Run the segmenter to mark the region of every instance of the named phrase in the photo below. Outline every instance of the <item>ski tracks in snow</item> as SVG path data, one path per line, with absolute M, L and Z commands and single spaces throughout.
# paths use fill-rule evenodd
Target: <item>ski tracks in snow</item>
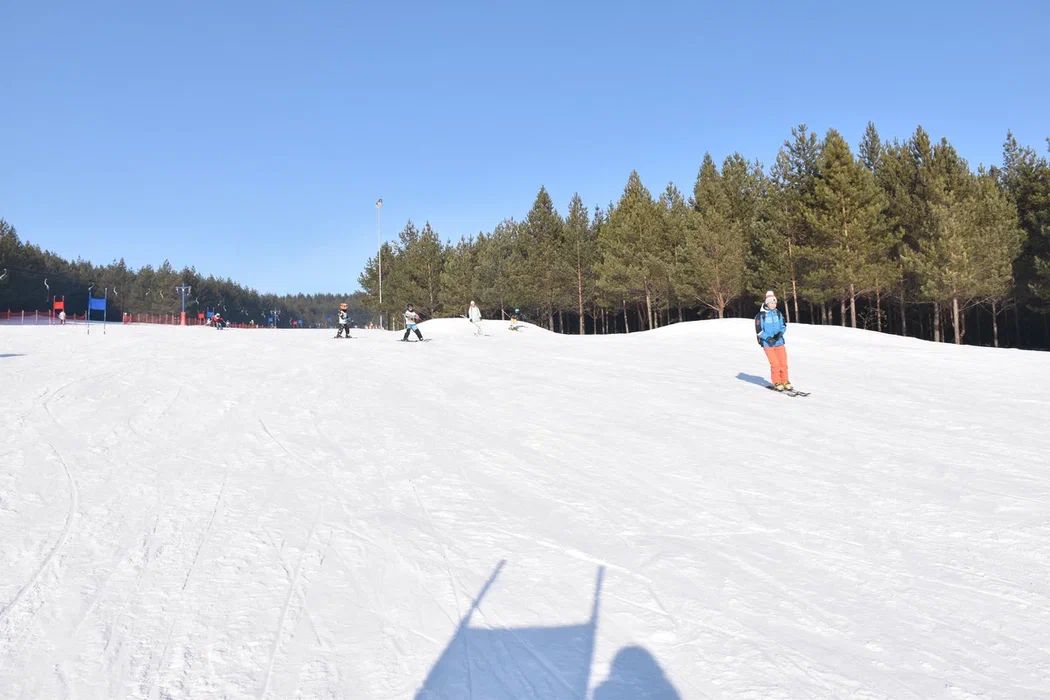
M 68 463 L 52 442 L 48 439 L 47 445 L 63 468 L 69 489 L 69 503 L 63 528 L 55 543 L 27 581 L 17 592 L 10 602 L 0 609 L 0 631 L 4 638 L 11 638 L 12 634 L 10 629 L 12 612 L 28 593 L 36 587 L 43 574 L 56 558 L 66 544 L 73 529 L 73 524 L 79 504 L 79 492 L 76 481 Z M 53 425 L 61 432 L 63 427 L 56 418 L 49 405 L 51 401 L 61 396 L 66 389 L 85 379 L 75 379 L 66 383 L 53 392 L 45 392 L 41 405 Z M 30 615 L 35 614 L 35 609 Z
M 57 554 L 62 550 L 69 537 L 78 506 L 79 494 L 76 483 L 68 465 L 53 444 L 47 443 L 58 460 L 62 465 L 67 478 L 70 492 L 68 509 L 63 529 L 59 537 L 48 553 L 29 579 L 19 590 L 14 597 L 0 612 L 0 629 L 4 628 L 4 623 L 10 619 L 11 612 L 28 592 L 35 586 L 44 572 L 55 559 Z
M 268 692 L 275 662 L 277 657 L 283 635 L 286 620 L 292 599 L 298 588 L 304 561 L 309 550 L 317 529 L 323 518 L 324 510 L 323 504 L 317 517 L 314 521 L 305 543 L 299 555 L 298 561 L 284 602 L 282 606 L 262 688 L 257 697 L 262 700 Z M 305 611 L 305 599 L 303 605 Z

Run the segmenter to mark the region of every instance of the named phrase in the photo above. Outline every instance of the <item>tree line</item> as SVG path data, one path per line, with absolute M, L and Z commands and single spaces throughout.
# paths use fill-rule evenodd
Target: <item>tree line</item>
M 753 315 L 766 288 L 778 292 L 789 321 L 846 326 L 956 343 L 1050 348 L 1050 167 L 1046 158 L 1007 134 L 1001 165 L 974 171 L 945 138 L 935 142 L 921 126 L 905 141 L 884 142 L 870 122 L 855 154 L 834 128 L 820 138 L 803 124 L 792 129 L 769 170 L 735 152 L 719 165 L 706 154 L 688 196 L 671 183 L 655 196 L 632 171 L 618 201 L 589 209 L 577 193 L 561 215 L 543 186 L 523 220 L 506 219 L 489 231 L 446 244 L 427 222 L 421 229 L 409 220 L 396 241 L 383 244 L 358 277 L 370 309 L 393 323 L 408 302 L 426 316 L 463 314 L 470 298 L 476 300 L 489 317 L 506 317 L 514 310 L 553 331 L 568 333 L 626 333 L 690 319 Z M 382 308 L 379 303 L 379 257 L 382 261 Z
M 21 240 L 14 226 L 0 218 L 0 276 L 7 272 L 0 281 L 0 309 L 48 311 L 54 297 L 63 298 L 68 312 L 80 314 L 87 308 L 88 288 L 93 285 L 92 296 L 108 298 L 108 316 L 119 320 L 124 312 L 139 314 L 178 314 L 181 310 L 181 299 L 175 288 L 181 285 L 191 286 L 185 310 L 192 316 L 210 311 L 219 312 L 230 321 L 264 326 L 275 325 L 288 328 L 293 322 L 304 327 L 331 327 L 339 302 L 349 302 L 351 317 L 362 325 L 370 320 L 371 312 L 362 293 L 277 295 L 260 293 L 230 280 L 201 275 L 192 266 L 178 271 L 166 260 L 157 268 L 147 265 L 135 270 L 129 268 L 123 259 L 102 266 L 81 260 L 69 261 L 38 246 Z

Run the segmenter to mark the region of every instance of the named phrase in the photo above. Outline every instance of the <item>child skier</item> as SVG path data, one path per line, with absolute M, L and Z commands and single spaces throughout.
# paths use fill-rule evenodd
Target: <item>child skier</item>
M 794 389 L 788 378 L 788 369 L 787 356 L 784 335 L 787 326 L 785 318 L 777 308 L 777 299 L 774 291 L 767 291 L 761 308 L 755 319 L 755 326 L 758 343 L 764 350 L 771 367 L 771 378 L 773 386 L 777 391 L 793 391 Z
M 349 335 L 350 327 L 350 319 L 348 313 L 348 304 L 344 302 L 339 304 L 338 319 L 338 328 L 335 338 L 340 338 L 345 332 L 345 338 L 349 339 L 351 336 Z
M 471 299 L 468 310 L 468 318 L 470 322 L 474 327 L 474 333 L 476 337 L 482 335 L 482 325 L 481 327 L 482 315 L 480 309 L 472 299 Z
M 421 320 L 419 314 L 415 312 L 412 304 L 408 304 L 404 313 L 404 319 L 406 326 L 404 335 L 401 341 L 408 342 L 410 333 L 414 331 L 419 341 L 423 341 L 423 338 L 416 324 Z

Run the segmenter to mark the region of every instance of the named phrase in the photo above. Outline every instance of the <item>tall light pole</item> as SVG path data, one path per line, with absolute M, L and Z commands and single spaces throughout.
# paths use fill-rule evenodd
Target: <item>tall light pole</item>
M 183 284 L 175 287 L 176 292 L 180 294 L 181 302 L 180 325 L 185 326 L 186 324 L 186 298 L 191 291 L 192 287 L 188 285 Z
M 382 305 L 382 253 L 381 230 L 381 211 L 383 204 L 382 198 L 379 198 L 376 203 L 377 219 L 378 274 L 379 278 L 379 325 L 382 330 L 383 326 Z

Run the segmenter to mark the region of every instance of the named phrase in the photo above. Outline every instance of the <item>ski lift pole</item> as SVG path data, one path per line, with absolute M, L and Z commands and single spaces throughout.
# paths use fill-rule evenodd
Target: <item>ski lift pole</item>
M 88 288 L 88 292 L 87 307 L 85 317 L 87 329 L 87 334 L 90 335 L 90 321 L 91 299 L 91 294 L 92 290 L 95 285 L 90 285 Z
M 181 304 L 180 325 L 185 326 L 186 324 L 186 298 L 191 291 L 192 287 L 188 285 L 183 284 L 175 287 L 175 290 L 180 294 Z
M 45 297 L 45 301 L 50 301 L 50 288 L 46 277 L 44 280 L 44 285 L 46 289 Z M 53 312 L 53 308 L 50 308 L 48 316 L 49 326 L 52 325 Z

